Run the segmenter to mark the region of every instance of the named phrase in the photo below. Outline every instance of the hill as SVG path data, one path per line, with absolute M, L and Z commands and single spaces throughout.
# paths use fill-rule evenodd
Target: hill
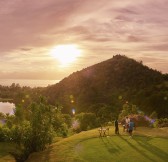
M 142 64 L 142 62 L 138 62 L 125 56 L 117 55 L 112 58 L 108 60 L 94 65 L 86 68 L 80 71 L 75 72 L 58 83 L 54 85 L 50 86 L 45 89 L 44 93 L 49 99 L 50 103 L 55 104 L 55 102 L 63 104 L 63 112 L 67 113 L 71 113 L 72 108 L 74 108 L 79 112 L 86 112 L 95 111 L 96 105 L 104 104 L 111 107 L 111 111 L 115 113 L 119 113 L 121 109 L 123 104 L 127 101 L 131 104 L 137 105 L 138 108 L 148 114 L 152 113 L 154 111 L 158 112 L 159 117 L 164 117 L 168 116 L 168 95 L 167 76 Z

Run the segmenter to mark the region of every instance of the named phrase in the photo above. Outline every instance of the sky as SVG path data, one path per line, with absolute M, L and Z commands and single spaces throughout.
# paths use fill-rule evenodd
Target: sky
M 111 58 L 117 54 L 125 55 L 138 61 L 142 61 L 146 65 L 163 73 L 168 73 L 168 0 L 93 0 L 42 0 L 38 1 L 32 0 L 0 0 L 0 79 L 49 79 L 60 80 L 74 72 Z M 69 50 L 66 45 L 72 45 L 81 53 L 71 62 L 63 65 L 57 56 L 60 55 L 64 57 L 69 54 L 73 56 L 73 51 Z M 54 51 L 59 45 L 66 49 L 64 56 L 58 52 L 53 56 Z

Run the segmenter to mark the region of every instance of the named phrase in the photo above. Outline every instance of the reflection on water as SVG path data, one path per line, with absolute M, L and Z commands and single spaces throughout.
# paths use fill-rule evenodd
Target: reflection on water
M 5 113 L 3 114 L 10 113 L 8 114 L 13 114 L 13 109 L 15 108 L 15 104 L 7 102 L 0 102 L 0 112 Z

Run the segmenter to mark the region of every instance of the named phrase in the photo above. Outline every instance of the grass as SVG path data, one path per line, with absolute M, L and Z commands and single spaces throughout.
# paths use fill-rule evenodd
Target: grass
M 166 162 L 168 158 L 168 128 L 150 128 L 140 127 L 135 130 L 133 138 L 129 138 L 128 134 L 121 131 L 121 134 L 118 136 L 114 135 L 114 129 L 112 126 L 110 129 L 110 135 L 107 137 L 99 137 L 98 129 L 87 131 L 82 132 L 74 135 L 67 138 L 56 138 L 54 143 L 45 150 L 41 152 L 32 153 L 27 161 L 28 162 L 39 162 L 37 161 L 44 162 L 143 162 L 141 161 L 148 162 Z M 15 149 L 14 145 L 10 143 L 0 143 L 0 162 L 14 162 L 15 160 L 10 156 L 8 152 Z
M 140 161 L 138 162 L 147 161 L 151 161 L 155 162 L 164 161 L 168 158 L 168 154 L 165 151 L 166 147 L 165 144 L 166 140 L 164 139 L 159 138 L 155 139 L 146 137 L 139 137 L 137 136 L 132 139 L 130 139 L 126 136 L 113 136 L 115 137 L 107 138 L 101 138 L 101 140 L 96 138 L 92 140 L 88 140 L 78 145 L 78 153 L 81 158 L 85 161 L 90 161 L 90 162 L 94 161 L 99 162 L 106 161 L 108 162 L 113 161 L 118 162 L 122 161 L 126 162 L 133 161 Z M 157 147 L 158 145 L 159 143 L 159 148 Z
M 98 130 L 96 129 L 79 133 L 67 138 L 60 140 L 48 147 L 45 151 L 32 154 L 26 162 L 34 162 L 38 161 L 43 162 L 99 162 L 128 162 L 143 162 L 141 161 L 150 162 L 166 162 L 168 158 L 168 128 L 162 128 L 158 129 L 152 128 L 137 128 L 132 139 L 131 140 L 126 133 L 122 133 L 118 136 L 114 135 L 114 129 L 112 126 L 110 129 L 110 137 L 98 137 Z

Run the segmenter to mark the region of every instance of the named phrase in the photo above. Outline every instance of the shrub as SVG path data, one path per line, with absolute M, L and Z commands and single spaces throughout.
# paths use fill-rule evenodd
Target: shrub
M 0 142 L 4 142 L 5 140 L 5 136 L 3 130 L 3 129 L 0 125 Z
M 132 119 L 132 120 L 135 124 L 136 128 L 138 126 L 149 126 L 150 125 L 150 121 L 143 115 L 138 115 L 136 114 L 132 115 L 134 114 L 127 116 Z M 125 124 L 125 118 L 123 118 L 119 120 L 122 122 L 120 123 Z
M 57 130 L 56 135 L 58 136 L 67 137 L 68 133 L 68 127 L 66 123 L 62 123 Z
M 11 140 L 11 132 L 9 128 L 5 126 L 1 126 L 3 127 L 0 127 L 0 141 L 3 142 L 7 142 Z
M 159 118 L 161 119 L 156 119 L 156 120 L 153 124 L 153 125 L 155 128 L 168 127 L 168 118 Z
M 150 116 L 151 119 L 157 119 L 157 115 L 158 116 L 156 112 L 154 111 L 153 111 Z
M 63 119 L 64 123 L 66 123 L 69 129 L 71 127 L 72 123 L 72 117 L 68 114 L 62 114 Z
M 81 131 L 85 131 L 96 127 L 98 126 L 96 116 L 94 113 L 81 113 L 75 116 L 77 117 L 74 118 L 78 119 L 78 120 L 80 124 L 80 129 Z
M 11 129 L 11 130 L 13 137 L 14 142 L 16 142 L 21 148 L 21 152 L 14 152 L 10 154 L 13 155 L 16 161 L 19 162 L 25 161 L 28 157 L 30 153 L 43 150 L 45 149 L 47 144 L 51 144 L 53 138 L 53 134 L 52 117 L 55 112 L 50 105 L 47 105 L 46 101 L 42 98 L 41 97 L 40 103 L 35 103 L 31 104 L 30 109 L 31 117 L 29 121 L 24 120 L 19 123 Z

